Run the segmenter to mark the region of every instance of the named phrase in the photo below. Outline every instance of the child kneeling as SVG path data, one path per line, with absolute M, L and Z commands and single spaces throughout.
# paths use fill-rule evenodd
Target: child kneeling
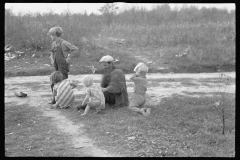
M 54 96 L 56 103 L 51 107 L 54 108 L 60 108 L 62 109 L 70 107 L 73 104 L 75 97 L 72 89 L 76 87 L 77 85 L 73 83 L 70 83 L 68 79 L 64 79 L 63 81 L 63 76 L 61 72 L 60 71 L 56 71 L 51 74 L 50 79 L 51 84 L 54 84 L 53 91 L 53 98 Z
M 105 108 L 105 100 L 104 95 L 100 86 L 96 84 L 93 83 L 93 79 L 92 76 L 88 75 L 86 75 L 85 77 L 84 75 L 82 82 L 85 88 L 85 93 L 86 95 L 82 103 L 82 106 L 86 106 L 85 110 L 83 114 L 80 115 L 82 116 L 87 115 L 88 111 L 89 113 L 90 108 L 95 108 L 96 110 L 95 114 L 99 112 L 100 110 Z
M 129 109 L 135 112 L 137 112 L 145 116 L 147 116 L 151 114 L 151 108 L 147 108 L 144 106 L 146 102 L 146 94 L 145 94 L 147 90 L 147 82 L 146 75 L 148 71 L 148 67 L 143 63 L 141 62 L 136 66 L 134 70 L 136 73 L 137 74 L 133 74 L 130 78 L 134 83 L 134 91 L 130 99 Z

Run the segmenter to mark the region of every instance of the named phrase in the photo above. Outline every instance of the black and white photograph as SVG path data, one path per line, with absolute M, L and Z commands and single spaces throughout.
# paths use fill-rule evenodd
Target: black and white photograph
M 5 3 L 4 32 L 4 127 L 5 136 L 4 141 L 5 157 L 178 157 L 235 157 L 236 152 L 235 141 L 236 112 L 235 108 L 236 94 L 236 4 L 222 1 L 222 3 L 130 3 L 126 2 L 102 3 L 49 3 Z

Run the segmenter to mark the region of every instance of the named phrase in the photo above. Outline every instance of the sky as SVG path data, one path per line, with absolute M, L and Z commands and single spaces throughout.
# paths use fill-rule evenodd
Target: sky
M 99 14 L 101 13 L 98 10 L 106 3 L 5 3 L 5 9 L 13 9 L 11 10 L 15 13 L 19 13 L 20 12 L 24 14 L 25 13 L 37 13 L 35 12 L 41 13 L 45 13 L 51 11 L 52 11 L 59 14 L 65 12 L 68 8 L 71 12 L 72 13 L 85 13 L 85 9 L 88 14 L 92 13 Z M 188 6 L 193 5 L 199 8 L 203 7 L 210 8 L 208 7 L 224 8 L 228 10 L 236 10 L 235 3 L 169 3 L 169 5 L 172 9 L 176 7 L 183 7 L 181 6 L 186 5 Z M 117 5 L 119 8 L 119 10 L 124 10 L 124 8 L 130 8 L 133 6 L 146 7 L 146 9 L 151 9 L 156 3 L 127 3 L 118 2 Z M 157 3 L 158 4 L 165 4 L 163 3 Z

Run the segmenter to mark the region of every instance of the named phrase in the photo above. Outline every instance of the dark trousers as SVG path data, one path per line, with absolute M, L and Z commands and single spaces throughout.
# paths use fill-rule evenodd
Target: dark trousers
M 66 61 L 63 54 L 61 46 L 62 41 L 61 41 L 59 46 L 58 46 L 52 50 L 54 59 L 54 64 L 53 64 L 56 71 L 60 71 L 62 73 L 63 77 L 63 79 L 67 79 L 68 77 L 69 68 L 69 64 Z M 51 89 L 53 93 L 53 88 L 54 84 L 51 84 Z
M 104 92 L 105 102 L 106 104 L 115 105 L 116 101 L 116 96 L 118 96 L 122 94 L 120 93 L 114 93 Z
M 115 103 L 115 97 L 116 95 L 112 93 L 104 92 L 105 102 L 107 104 L 114 105 Z

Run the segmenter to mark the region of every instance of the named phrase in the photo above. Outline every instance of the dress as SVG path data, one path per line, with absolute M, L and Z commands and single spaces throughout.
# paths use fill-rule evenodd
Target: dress
M 87 95 L 89 96 L 89 100 L 87 104 L 88 104 L 90 108 L 103 109 L 105 108 L 105 99 L 102 91 L 99 85 L 95 84 L 92 85 L 85 90 L 86 94 Z
M 59 104 L 60 108 L 66 108 L 70 106 L 71 106 L 74 101 L 75 97 L 69 81 L 70 80 L 66 79 L 62 81 L 54 85 L 54 86 L 53 90 L 57 93 L 55 97 L 56 102 Z

